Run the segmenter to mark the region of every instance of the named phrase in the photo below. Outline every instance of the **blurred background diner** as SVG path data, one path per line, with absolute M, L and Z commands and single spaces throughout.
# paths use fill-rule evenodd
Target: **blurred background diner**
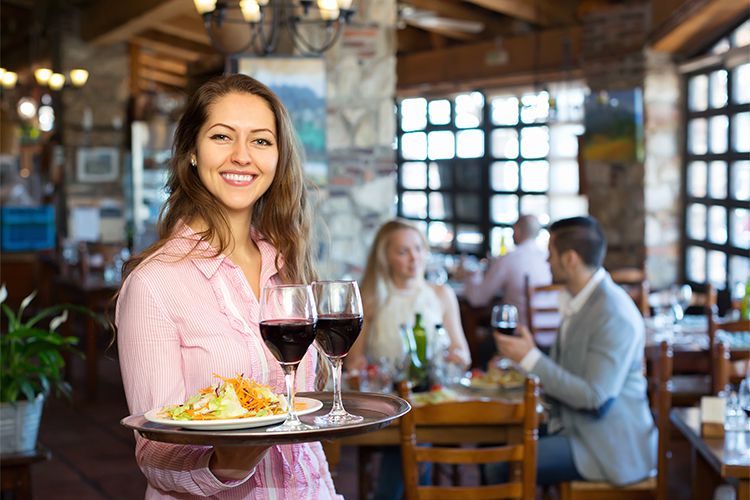
M 381 470 L 383 447 L 398 447 L 408 465 L 417 454 L 398 445 L 414 429 L 417 443 L 493 446 L 504 442 L 531 464 L 537 446 L 521 437 L 550 415 L 543 384 L 517 365 L 497 364 L 491 312 L 494 305 L 509 304 L 517 308 L 517 331 L 527 327 L 537 349 L 546 355 L 555 344 L 562 319 L 558 298 L 564 287 L 552 282 L 548 259 L 549 228 L 556 220 L 589 215 L 600 222 L 608 246 L 602 267 L 633 301 L 645 327 L 643 366 L 649 406 L 660 437 L 655 474 L 637 487 L 644 495 L 659 491 L 664 499 L 712 498 L 716 489 L 750 497 L 749 410 L 750 315 L 750 15 L 747 2 L 727 0 L 270 0 L 266 1 L 152 0 L 113 3 L 100 0 L 0 0 L 0 279 L 8 293 L 3 303 L 14 311 L 36 290 L 25 317 L 60 303 L 77 303 L 103 315 L 110 312 L 123 261 L 154 243 L 175 127 L 189 94 L 213 75 L 237 72 L 254 76 L 274 90 L 289 110 L 304 148 L 314 216 L 315 264 L 321 278 L 358 280 L 364 301 L 365 330 L 346 362 L 350 389 L 402 393 L 418 406 L 447 411 L 438 429 L 419 411 L 412 420 L 327 448 L 337 488 L 347 498 L 367 498 L 390 473 Z M 45 400 L 37 446 L 22 458 L 0 450 L 4 496 L 33 489 L 34 498 L 140 498 L 146 486 L 132 456 L 133 436 L 117 422 L 127 414 L 112 329 L 91 317 L 72 314 L 58 330 L 79 340 L 82 356 L 65 354 L 64 378 L 72 384 L 72 399 L 51 395 Z M 476 404 L 484 396 L 529 421 L 479 422 L 480 434 L 452 422 L 453 402 Z M 432 467 L 425 481 L 486 486 L 476 466 Z M 536 494 L 560 498 L 624 495 L 623 490 L 571 481 Z M 728 428 L 722 437 L 702 433 L 701 410 L 717 400 L 722 401 Z M 518 460 L 508 476 L 537 485 Z M 402 476 L 407 496 L 419 485 L 408 473 Z M 525 410 L 539 396 L 541 412 Z M 9 335 L 9 320 L 2 317 L 2 336 Z

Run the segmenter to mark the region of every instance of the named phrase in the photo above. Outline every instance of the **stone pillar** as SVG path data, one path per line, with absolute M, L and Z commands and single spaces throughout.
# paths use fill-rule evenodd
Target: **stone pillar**
M 645 115 L 645 175 L 644 179 L 646 268 L 652 288 L 661 288 L 677 281 L 679 275 L 681 207 L 681 152 L 678 146 L 682 143 L 681 134 L 681 110 L 680 77 L 668 54 L 649 52 L 647 56 L 647 65 L 644 86 L 644 108 L 649 111 Z
M 394 99 L 396 86 L 396 0 L 380 0 L 376 2 L 360 2 L 355 25 L 346 28 L 339 43 L 325 54 L 327 73 L 327 150 L 329 158 L 329 183 L 318 191 L 316 199 L 316 219 L 314 225 L 317 249 L 318 270 L 321 277 L 332 278 L 350 277 L 360 278 L 374 233 L 385 220 L 395 215 L 395 154 L 392 146 L 395 135 Z

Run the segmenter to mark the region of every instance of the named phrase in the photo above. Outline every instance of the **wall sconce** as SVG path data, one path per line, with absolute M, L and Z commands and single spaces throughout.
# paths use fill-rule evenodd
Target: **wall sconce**
M 3 88 L 9 89 L 14 88 L 18 80 L 18 76 L 16 72 L 8 71 L 4 68 L 0 68 L 0 83 Z
M 50 89 L 55 90 L 60 90 L 64 85 L 66 81 L 65 75 L 61 73 L 57 73 L 48 68 L 43 67 L 35 70 L 34 73 L 34 77 L 37 84 L 41 86 L 49 86 Z M 90 73 L 86 69 L 77 68 L 69 71 L 68 78 L 73 87 L 79 88 L 86 84 Z
M 321 54 L 332 47 L 336 42 L 344 25 L 350 22 L 355 11 L 352 6 L 354 0 L 241 0 L 237 3 L 230 4 L 223 0 L 194 0 L 195 8 L 204 19 L 204 26 L 214 48 L 225 56 L 234 55 L 251 51 L 260 56 L 265 56 L 275 52 L 280 30 L 287 29 L 296 47 L 305 54 Z M 217 39 L 218 32 L 225 23 L 244 24 L 249 28 L 250 39 L 246 46 L 238 50 L 228 50 Z M 314 26 L 323 42 L 316 43 L 306 38 L 300 27 Z

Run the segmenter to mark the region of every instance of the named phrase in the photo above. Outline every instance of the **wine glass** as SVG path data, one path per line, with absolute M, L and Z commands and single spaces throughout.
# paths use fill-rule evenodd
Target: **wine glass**
M 312 284 L 313 293 L 317 306 L 318 317 L 316 339 L 318 345 L 325 354 L 331 365 L 333 372 L 333 400 L 332 407 L 329 413 L 315 418 L 317 424 L 327 426 L 347 424 L 361 422 L 364 417 L 348 413 L 343 406 L 341 394 L 341 373 L 343 360 L 358 337 L 363 324 L 362 305 L 358 286 L 355 281 L 342 281 L 317 281 Z
M 745 413 L 747 417 L 750 417 L 750 376 L 744 378 L 741 382 L 739 387 L 738 394 L 739 404 L 741 408 Z
M 517 309 L 514 305 L 508 304 L 500 304 L 494 306 L 491 313 L 491 325 L 496 332 L 505 335 L 513 336 L 517 327 L 518 313 Z M 513 363 L 506 358 L 501 358 L 499 364 L 502 369 Z
M 685 284 L 681 286 L 673 285 L 670 289 L 670 300 L 675 320 L 678 324 L 684 317 L 684 314 L 690 303 L 692 296 L 692 289 L 689 285 Z
M 279 426 L 267 429 L 269 431 L 295 431 L 313 429 L 315 428 L 302 423 L 296 414 L 294 401 L 296 372 L 297 367 L 315 338 L 317 315 L 312 289 L 309 285 L 293 284 L 291 285 L 266 285 L 262 291 L 260 309 L 260 333 L 267 347 L 280 364 L 285 376 L 288 412 L 286 420 Z

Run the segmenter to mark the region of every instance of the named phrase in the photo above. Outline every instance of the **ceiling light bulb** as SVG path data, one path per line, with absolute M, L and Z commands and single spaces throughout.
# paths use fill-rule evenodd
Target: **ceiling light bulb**
M 249 23 L 255 23 L 260 21 L 261 16 L 259 2 L 255 0 L 241 0 L 239 4 L 244 20 Z
M 2 77 L 3 77 L 7 70 L 4 68 L 0 67 L 0 81 L 2 81 Z
M 18 76 L 16 72 L 9 71 L 5 71 L 2 76 L 1 84 L 5 88 L 12 88 L 17 84 Z
M 58 73 L 54 73 L 50 76 L 48 84 L 51 90 L 60 90 L 64 86 L 65 82 L 65 75 Z
M 216 6 L 217 0 L 194 0 L 195 7 L 199 14 L 203 15 L 204 14 L 210 13 L 214 11 Z
M 331 21 L 336 19 L 339 15 L 339 10 L 337 0 L 317 0 L 317 5 L 320 12 L 321 18 L 326 21 Z
M 74 69 L 69 72 L 70 79 L 73 86 L 77 87 L 81 87 L 86 84 L 89 77 L 89 73 L 87 70 L 78 68 L 79 69 Z
M 53 72 L 50 68 L 39 68 L 34 71 L 34 77 L 38 85 L 47 85 L 50 78 Z
M 17 111 L 19 115 L 22 119 L 29 120 L 35 117 L 37 113 L 37 106 L 36 102 L 32 99 L 28 97 L 23 97 L 18 101 L 17 106 Z

